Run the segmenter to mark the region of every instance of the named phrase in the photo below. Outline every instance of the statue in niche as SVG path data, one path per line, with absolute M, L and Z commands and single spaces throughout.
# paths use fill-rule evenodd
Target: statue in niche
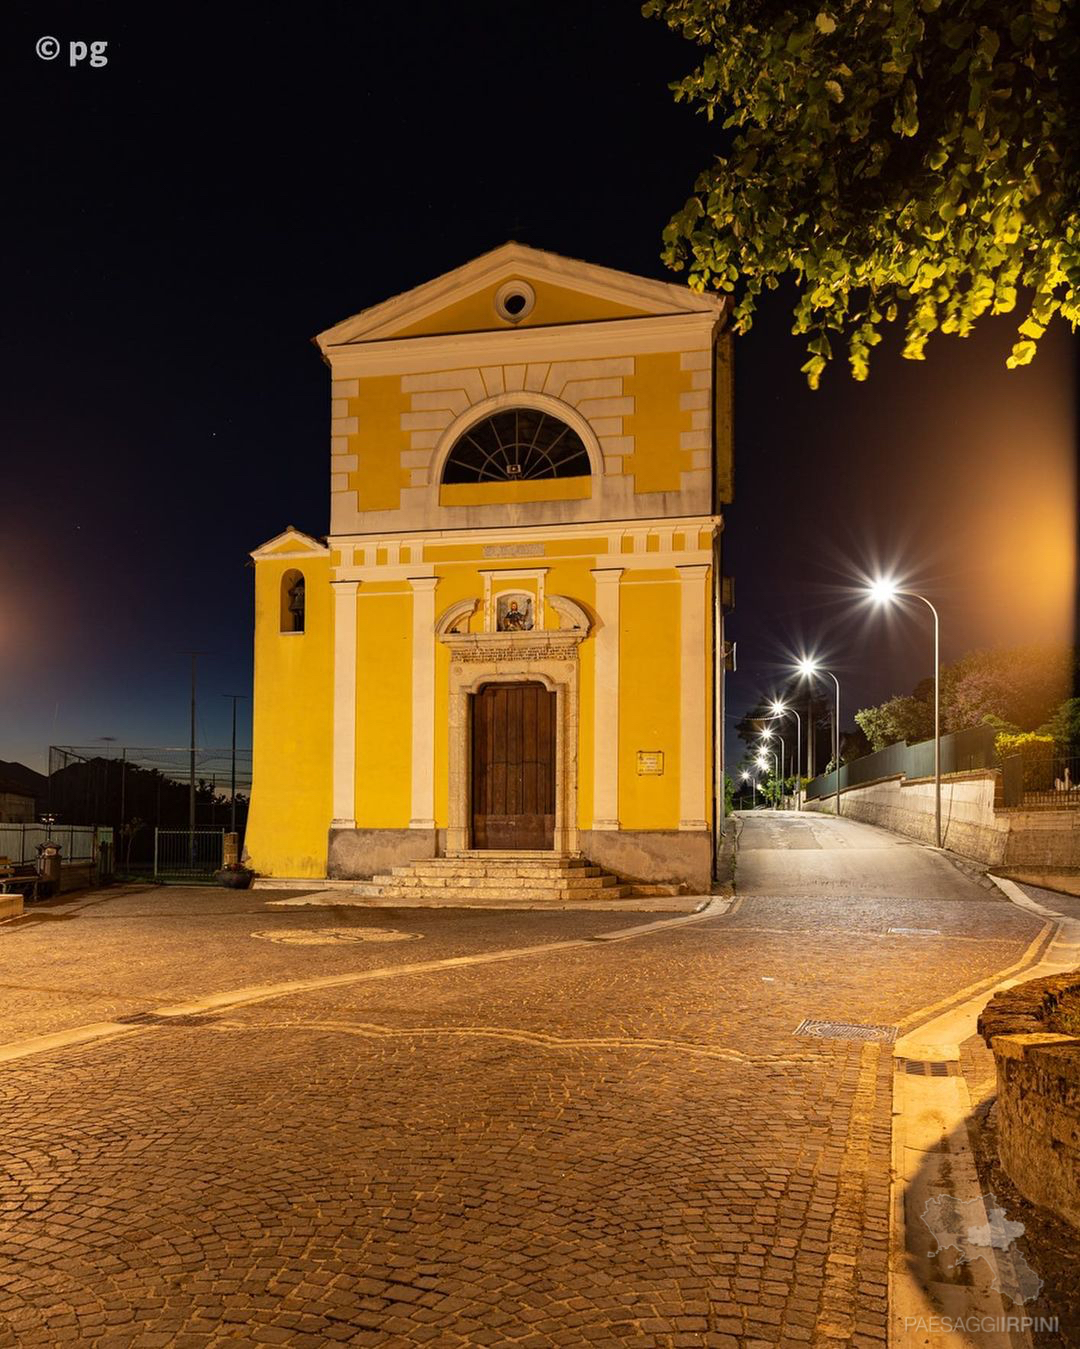
M 502 596 L 497 599 L 497 632 L 518 632 L 531 631 L 533 627 L 533 602 L 530 596 L 521 595 L 513 597 Z
M 288 590 L 288 610 L 292 623 L 292 632 L 303 632 L 305 628 L 305 583 L 302 574 Z

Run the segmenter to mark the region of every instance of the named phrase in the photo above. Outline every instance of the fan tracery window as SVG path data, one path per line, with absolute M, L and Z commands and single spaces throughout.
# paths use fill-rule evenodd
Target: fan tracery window
M 568 424 L 549 414 L 534 408 L 522 407 L 500 411 L 470 427 L 456 442 L 445 464 L 442 482 L 449 483 L 511 482 L 530 480 L 587 476 L 591 471 L 589 456 L 581 437 Z

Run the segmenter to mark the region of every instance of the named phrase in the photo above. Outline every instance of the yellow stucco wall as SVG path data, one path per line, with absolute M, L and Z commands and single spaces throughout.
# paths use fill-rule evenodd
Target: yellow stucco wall
M 412 590 L 399 584 L 381 585 L 377 582 L 363 585 L 357 597 L 356 823 L 359 828 L 406 828 L 410 819 L 412 707 L 411 696 L 412 626 Z
M 639 355 L 635 359 L 635 373 L 624 380 L 624 391 L 634 399 L 634 412 L 624 419 L 624 434 L 634 437 L 634 450 L 624 461 L 624 471 L 633 475 L 635 492 L 678 492 L 681 486 L 680 473 L 691 468 L 692 452 L 680 448 L 681 433 L 692 429 L 691 413 L 680 409 L 680 393 L 691 391 L 691 374 L 681 368 L 679 353 L 663 352 Z
M 624 573 L 620 599 L 620 688 L 619 819 L 623 829 L 676 829 L 679 823 L 680 639 L 680 590 L 676 572 L 662 582 L 655 573 Z M 636 758 L 638 750 L 664 752 L 663 775 L 638 775 Z
M 329 557 L 298 560 L 288 557 L 260 559 L 256 569 L 255 789 L 247 841 L 251 863 L 260 873 L 301 877 L 325 875 L 327 835 L 331 814 L 333 669 L 332 614 Z M 675 570 L 635 569 L 627 556 L 620 588 L 619 819 L 624 830 L 671 830 L 679 823 L 680 645 L 680 583 Z M 357 594 L 356 820 L 358 828 L 406 829 L 411 815 L 413 594 L 404 581 L 365 581 Z M 567 595 L 592 611 L 596 599 L 592 569 L 609 561 L 602 540 L 572 542 L 564 539 L 545 544 L 546 555 L 505 562 L 506 570 L 546 567 L 545 595 Z M 578 828 L 590 830 L 593 818 L 595 707 L 595 636 L 589 636 L 579 647 Z M 436 614 L 461 600 L 484 595 L 483 570 L 492 569 L 479 541 L 456 545 L 431 545 L 425 552 L 438 556 Z M 449 813 L 449 651 L 440 641 L 435 643 L 435 823 L 445 829 Z M 304 635 L 279 632 L 281 577 L 293 567 L 304 571 L 307 584 L 307 627 Z M 638 775 L 637 751 L 663 751 L 662 775 Z M 535 579 L 494 577 L 494 594 L 509 588 L 536 593 Z M 549 599 L 544 615 L 549 628 L 558 621 Z M 483 630 L 482 609 L 470 621 L 471 631 Z M 706 682 L 709 677 L 709 635 L 706 631 Z M 705 694 L 711 719 L 711 691 Z
M 481 287 L 475 292 L 400 330 L 393 336 L 401 337 L 503 329 L 610 319 L 639 317 L 643 310 L 592 296 L 533 277 L 520 277 L 532 287 L 536 297 L 533 310 L 517 324 L 511 325 L 497 315 L 494 296 L 503 283 Z
M 331 811 L 333 618 L 329 580 L 330 557 L 287 557 L 259 560 L 255 571 L 254 705 L 253 710 L 253 789 L 245 846 L 251 865 L 262 874 L 315 878 L 326 874 L 327 832 Z M 280 632 L 280 593 L 283 574 L 294 569 L 304 572 L 306 596 L 306 620 L 304 633 Z
M 441 483 L 439 491 L 440 506 L 481 505 L 581 499 L 588 499 L 592 493 L 592 479 L 586 475 L 561 479 L 551 478 L 490 483 Z
M 349 474 L 349 488 L 357 493 L 358 507 L 361 511 L 395 510 L 399 507 L 401 489 L 409 484 L 409 472 L 402 467 L 401 453 L 409 447 L 409 435 L 401 426 L 402 413 L 409 411 L 410 398 L 402 392 L 400 375 L 367 377 L 358 381 L 358 393 L 348 400 L 348 415 L 356 419 L 357 430 L 347 437 L 349 451 L 357 457 L 356 469 Z

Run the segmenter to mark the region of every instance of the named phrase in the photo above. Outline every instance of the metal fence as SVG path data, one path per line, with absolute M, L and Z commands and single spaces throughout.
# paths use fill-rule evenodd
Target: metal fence
M 912 744 L 901 742 L 842 765 L 840 772 L 840 790 L 885 778 L 900 775 L 910 778 L 931 777 L 934 772 L 934 743 L 933 739 Z M 980 726 L 941 736 L 941 770 L 942 774 L 996 768 L 995 749 L 996 729 L 991 726 Z M 811 779 L 806 790 L 807 799 L 826 798 L 837 791 L 835 771 Z
M 1080 757 L 1051 759 L 1038 766 L 1028 765 L 1026 775 L 1023 758 L 1015 756 L 1019 763 L 1015 771 L 1020 780 L 1021 791 L 1009 793 L 1006 781 L 1005 805 L 1071 808 L 1080 805 Z M 1008 768 L 1009 760 L 1002 766 Z
M 0 825 L 0 858 L 5 858 L 14 865 L 35 861 L 37 857 L 37 845 L 49 839 L 59 843 L 63 862 L 95 861 L 95 828 L 91 826 L 29 824 L 5 823 Z
M 156 880 L 190 882 L 209 881 L 215 871 L 222 868 L 224 857 L 224 830 L 160 830 L 155 830 L 153 874 Z

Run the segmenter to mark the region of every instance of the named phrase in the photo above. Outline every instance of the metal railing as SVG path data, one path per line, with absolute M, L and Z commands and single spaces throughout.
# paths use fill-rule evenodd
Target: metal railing
M 224 830 L 155 830 L 153 876 L 159 881 L 209 881 L 215 871 L 222 868 L 224 856 Z
M 909 778 L 932 777 L 934 772 L 934 740 L 911 743 L 900 742 L 842 765 L 840 772 L 840 790 L 884 778 L 901 775 Z M 941 773 L 965 772 L 996 767 L 995 746 L 996 730 L 991 726 L 979 726 L 941 736 Z M 810 800 L 829 796 L 836 791 L 836 770 L 813 778 L 807 787 L 806 798 Z
M 1021 756 L 1013 756 L 1015 767 L 1007 759 L 1003 765 L 1005 781 L 1005 805 L 1068 808 L 1080 807 L 1080 757 L 1059 757 L 1025 765 Z M 1010 782 L 1010 766 L 1014 780 Z

